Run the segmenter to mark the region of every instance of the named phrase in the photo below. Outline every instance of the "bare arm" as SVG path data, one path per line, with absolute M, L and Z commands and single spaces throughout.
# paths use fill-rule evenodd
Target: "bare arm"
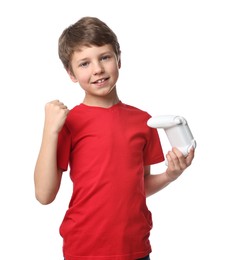
M 191 150 L 187 157 L 184 157 L 182 153 L 177 149 L 173 148 L 166 156 L 168 162 L 168 166 L 165 172 L 161 173 L 162 174 L 152 175 L 150 173 L 150 166 L 146 166 L 144 172 L 144 179 L 145 189 L 146 195 L 147 197 L 159 191 L 164 188 L 179 177 L 183 172 L 186 168 L 190 166 L 194 157 L 194 149 Z
M 69 112 L 66 106 L 62 103 L 56 100 L 46 104 L 45 109 L 45 119 L 43 133 L 42 141 L 34 172 L 35 194 L 38 201 L 43 204 L 48 204 L 52 202 L 55 198 L 58 192 L 61 183 L 62 171 L 57 168 L 57 160 L 56 155 L 57 149 L 58 135 L 64 123 L 68 113 Z

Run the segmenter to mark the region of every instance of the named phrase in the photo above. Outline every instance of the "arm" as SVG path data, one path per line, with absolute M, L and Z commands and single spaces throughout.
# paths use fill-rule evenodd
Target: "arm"
M 56 156 L 58 139 L 58 135 L 64 123 L 68 113 L 69 112 L 66 106 L 62 103 L 56 100 L 46 104 L 45 109 L 45 119 L 43 133 L 42 141 L 34 172 L 35 194 L 38 201 L 42 204 L 48 204 L 52 202 L 55 198 L 58 192 L 60 186 L 62 174 L 61 170 L 57 168 L 57 160 Z
M 194 148 L 193 150 L 192 148 L 187 157 L 183 157 L 185 156 L 178 150 L 179 149 L 173 148 L 166 156 L 168 162 L 168 166 L 165 172 L 161 173 L 162 174 L 152 175 L 150 173 L 150 166 L 146 166 L 144 172 L 144 179 L 145 189 L 146 195 L 147 197 L 159 191 L 164 188 L 179 177 L 183 172 L 186 168 L 190 166 L 194 157 Z

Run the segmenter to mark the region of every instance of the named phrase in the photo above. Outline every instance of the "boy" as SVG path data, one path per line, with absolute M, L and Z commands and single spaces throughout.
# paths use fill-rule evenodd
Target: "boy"
M 117 94 L 116 85 L 121 65 L 121 52 L 117 37 L 107 25 L 95 17 L 84 17 L 69 27 L 65 29 L 59 39 L 59 56 L 72 81 L 79 84 L 85 93 L 83 102 L 70 110 L 61 102 L 57 100 L 47 103 L 45 107 L 45 118 L 42 142 L 34 173 L 36 197 L 41 204 L 49 204 L 55 199 L 60 186 L 62 174 L 70 165 L 70 175 L 74 186 L 70 203 L 60 228 L 60 233 L 63 238 L 63 252 L 65 260 L 123 260 L 148 259 L 151 252 L 149 237 L 152 226 L 151 214 L 146 205 L 146 197 L 157 192 L 179 177 L 182 173 L 192 162 L 194 155 L 194 150 L 190 151 L 189 155 L 185 158 L 180 151 L 174 148 L 167 155 L 168 166 L 165 172 L 158 175 L 150 175 L 150 165 L 161 162 L 164 158 L 157 130 L 147 127 L 147 121 L 151 116 L 146 112 L 121 102 Z

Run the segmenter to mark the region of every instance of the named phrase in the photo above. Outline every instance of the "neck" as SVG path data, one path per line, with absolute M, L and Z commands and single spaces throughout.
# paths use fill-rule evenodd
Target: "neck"
M 83 104 L 90 106 L 94 106 L 107 108 L 112 106 L 116 104 L 120 101 L 118 96 L 116 92 L 116 91 L 111 92 L 113 93 L 109 93 L 112 95 L 102 96 L 93 96 L 86 94 L 83 101 Z
M 114 98 L 116 99 L 110 100 L 99 98 L 99 99 L 97 98 L 92 100 L 92 101 L 87 99 L 86 97 L 83 101 L 83 105 L 84 104 L 88 106 L 94 106 L 108 108 L 116 104 L 120 101 L 118 97 Z

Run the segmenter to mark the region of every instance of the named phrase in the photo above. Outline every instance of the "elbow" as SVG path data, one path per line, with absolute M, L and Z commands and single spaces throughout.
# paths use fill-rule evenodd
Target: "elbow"
M 147 188 L 145 188 L 145 196 L 146 198 L 154 194 L 153 193 L 152 191 L 151 191 Z
M 36 200 L 41 204 L 43 205 L 47 205 L 52 203 L 55 199 L 55 196 L 50 196 L 49 194 L 49 196 L 42 194 L 41 194 L 37 192 L 36 191 L 35 196 Z

